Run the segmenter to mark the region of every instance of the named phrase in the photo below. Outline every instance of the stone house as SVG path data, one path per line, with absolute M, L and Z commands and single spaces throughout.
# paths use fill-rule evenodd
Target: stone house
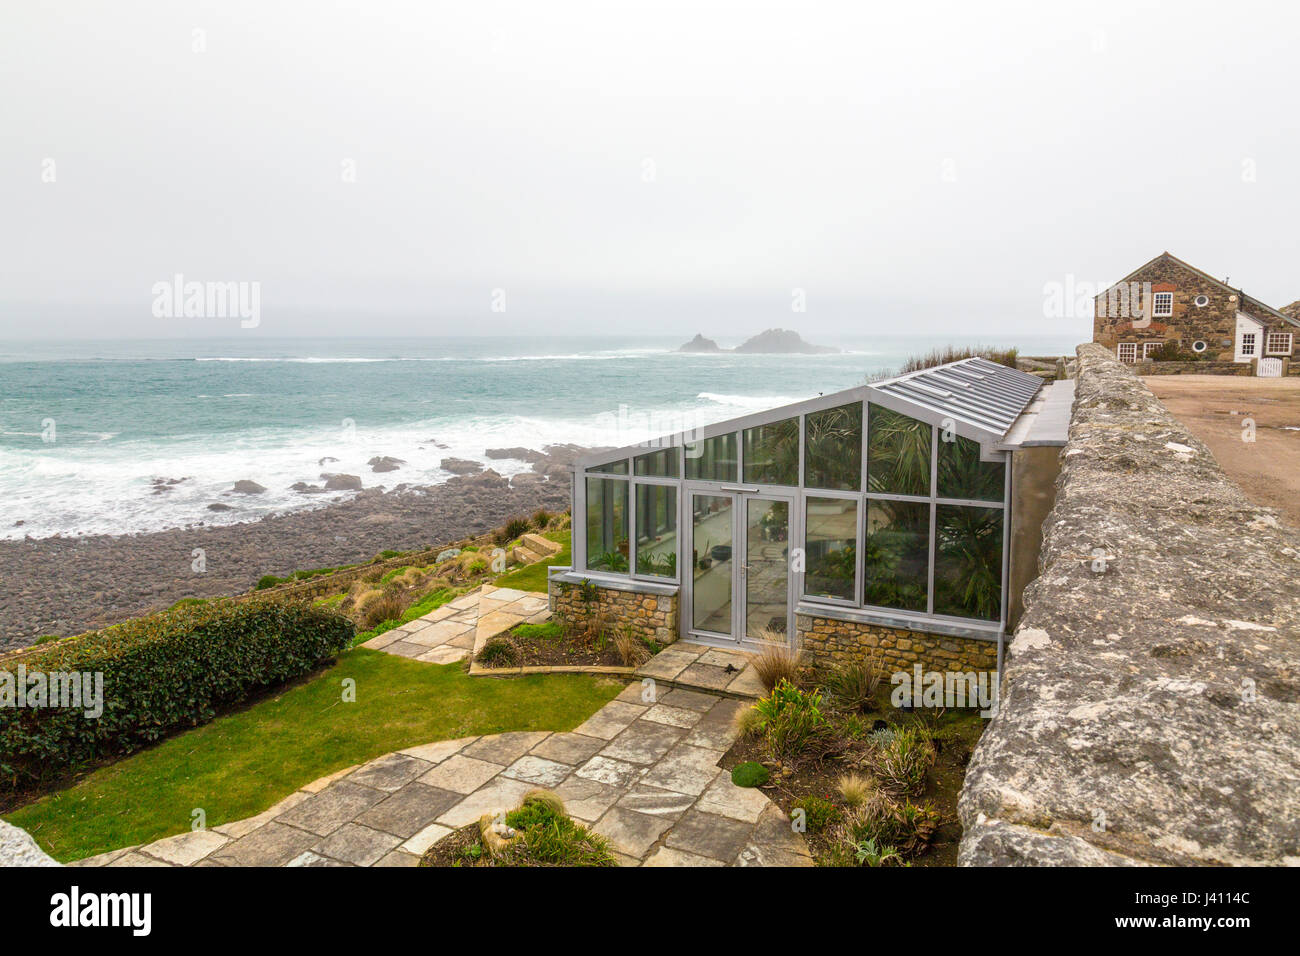
M 1095 297 L 1093 341 L 1113 350 L 1120 362 L 1132 364 L 1167 354 L 1166 343 L 1174 343 L 1177 352 L 1204 360 L 1253 364 L 1261 374 L 1285 374 L 1300 345 L 1300 301 L 1279 311 L 1164 251 Z

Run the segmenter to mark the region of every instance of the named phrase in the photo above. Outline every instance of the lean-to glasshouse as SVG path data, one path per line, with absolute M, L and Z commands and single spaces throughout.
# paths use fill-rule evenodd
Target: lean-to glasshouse
M 1020 589 L 1035 575 L 1041 522 L 1051 506 L 1057 454 L 1065 439 L 1073 382 L 1052 382 L 976 357 L 580 459 L 573 468 L 573 566 L 552 577 L 552 604 L 561 611 L 595 600 L 612 623 L 667 644 L 678 639 L 726 647 L 784 642 L 829 661 L 878 659 L 882 664 L 978 671 L 997 667 L 1002 636 L 1019 611 Z

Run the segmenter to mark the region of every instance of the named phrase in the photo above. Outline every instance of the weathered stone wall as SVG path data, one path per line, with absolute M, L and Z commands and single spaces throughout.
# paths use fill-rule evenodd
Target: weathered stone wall
M 549 585 L 549 603 L 552 614 L 574 620 L 581 620 L 596 612 L 603 615 L 607 628 L 619 631 L 629 626 L 636 635 L 665 644 L 671 644 L 678 639 L 678 596 L 617 589 L 597 586 L 592 593 L 592 600 L 588 600 L 580 584 L 552 579 Z
M 1300 862 L 1300 556 L 1300 531 L 1281 525 L 1274 511 L 1255 505 L 1224 475 L 1207 448 L 1167 412 L 1138 377 L 1098 345 L 1081 345 L 1076 401 L 1054 508 L 1046 523 L 1040 577 L 1026 590 L 1026 612 L 1006 652 L 999 714 L 985 731 L 970 763 L 958 808 L 964 830 L 959 861 L 965 865 L 1149 863 L 1162 864 L 1279 864 Z
M 1254 376 L 1255 372 L 1253 363 L 1247 362 L 1219 361 L 1158 362 L 1152 361 L 1140 362 L 1130 366 L 1136 373 L 1143 376 L 1156 375 L 1173 375 L 1188 374 Z
M 866 663 L 879 662 L 886 674 L 898 671 L 910 671 L 917 662 L 927 670 L 967 672 L 995 671 L 997 663 L 997 645 L 995 641 L 983 641 L 960 637 L 938 635 L 810 615 L 796 614 L 796 629 L 805 657 L 812 662 L 829 666 L 847 662 Z

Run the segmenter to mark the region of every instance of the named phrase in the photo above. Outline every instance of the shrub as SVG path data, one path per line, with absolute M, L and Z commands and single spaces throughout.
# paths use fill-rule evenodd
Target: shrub
M 782 679 L 768 696 L 759 700 L 755 706 L 759 713 L 769 749 L 774 756 L 792 759 L 814 753 L 818 755 L 825 752 L 830 743 L 830 727 L 820 710 L 821 696 L 816 691 L 803 692 L 789 681 Z
M 51 645 L 46 649 L 0 665 L 0 673 L 13 672 L 21 662 L 29 676 L 35 673 L 72 672 L 103 674 L 103 712 L 96 720 L 84 717 L 85 708 L 0 708 L 0 788 L 23 786 L 54 778 L 92 760 L 135 751 L 178 730 L 210 721 L 219 711 L 245 700 L 250 694 L 306 674 L 348 646 L 355 630 L 350 620 L 328 609 L 269 601 L 215 602 L 170 610 Z
M 769 780 L 769 770 L 760 763 L 752 761 L 748 761 L 738 764 L 731 772 L 731 780 L 736 786 L 749 788 L 760 787 Z
M 881 867 L 889 865 L 906 865 L 897 850 L 891 846 L 878 847 L 874 840 L 869 839 L 858 843 L 854 846 L 854 857 L 859 865 L 871 867 Z
M 476 660 L 480 663 L 490 667 L 507 667 L 517 665 L 520 659 L 520 653 L 518 647 L 510 640 L 500 635 L 487 640 L 476 656 Z
M 841 810 L 829 801 L 817 796 L 809 795 L 796 800 L 792 805 L 792 809 L 800 809 L 804 811 L 806 825 L 808 832 L 818 833 L 841 820 L 843 815 Z
M 494 538 L 497 544 L 502 545 L 515 540 L 530 530 L 531 526 L 527 518 L 515 517 L 510 519 L 500 528 L 496 531 Z
M 860 807 L 869 799 L 874 789 L 869 779 L 856 773 L 850 773 L 840 778 L 837 786 L 842 798 L 850 808 Z
M 550 523 L 552 519 L 552 514 L 546 509 L 540 507 L 532 516 L 532 524 L 539 530 L 544 530 Z
M 787 644 L 773 642 L 767 644 L 764 648 L 753 660 L 751 665 L 766 690 L 771 691 L 782 680 L 794 682 L 798 674 L 800 657 L 800 653 L 791 649 Z
M 828 671 L 821 682 L 830 701 L 845 711 L 865 712 L 872 708 L 881 678 L 881 673 L 875 661 L 867 663 L 851 663 L 839 665 Z
M 256 585 L 256 589 L 260 590 L 269 588 L 281 583 L 282 579 L 272 574 L 268 574 L 260 577 Z
M 887 788 L 905 794 L 920 794 L 924 788 L 927 773 L 933 765 L 937 756 L 933 743 L 920 731 L 914 727 L 901 726 L 893 728 L 891 733 L 882 732 L 874 736 L 877 742 L 873 746 L 872 761 L 876 774 Z

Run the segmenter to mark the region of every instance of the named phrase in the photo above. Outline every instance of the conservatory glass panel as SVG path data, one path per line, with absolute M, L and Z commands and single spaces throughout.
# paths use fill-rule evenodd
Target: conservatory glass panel
M 856 499 L 810 497 L 806 500 L 806 557 L 804 591 L 807 595 L 831 597 L 851 601 L 855 598 L 856 566 L 857 505 Z
M 674 447 L 638 456 L 635 460 L 635 472 L 636 476 L 652 477 L 679 478 L 678 449 Z
M 1001 618 L 1003 509 L 948 505 L 938 505 L 936 513 L 936 544 L 934 613 L 996 621 Z
M 635 488 L 636 500 L 636 569 L 638 574 L 675 578 L 677 565 L 677 485 L 637 484 Z
M 733 540 L 732 528 L 734 500 L 731 495 L 696 494 L 692 496 L 693 541 L 695 550 L 693 563 L 692 626 L 696 629 L 730 635 L 732 627 L 732 596 Z
M 833 490 L 856 491 L 860 489 L 861 467 L 862 408 L 860 402 L 806 414 L 806 440 L 805 483 L 806 487 Z
M 931 447 L 932 437 L 929 424 L 872 403 L 869 407 L 868 454 L 868 492 L 925 496 L 930 496 Z
M 685 473 L 687 479 L 727 482 L 737 482 L 737 435 L 734 432 L 688 444 L 685 448 Z
M 745 636 L 758 641 L 785 640 L 789 602 L 789 505 L 786 501 L 760 498 L 748 498 L 745 503 L 745 518 L 746 524 L 744 577 L 746 618 Z
M 797 417 L 750 428 L 743 431 L 744 463 L 744 483 L 793 486 L 798 485 L 799 423 Z
M 592 473 L 623 475 L 628 474 L 628 468 L 626 458 L 603 465 L 590 467 L 585 470 Z
M 954 434 L 951 441 L 946 440 L 941 432 L 938 440 L 938 497 L 1000 502 L 1004 500 L 1005 474 L 1005 463 L 1000 461 L 989 462 L 980 460 L 981 448 L 980 443 Z
M 876 500 L 868 500 L 864 549 L 864 604 L 924 612 L 927 608 L 930 524 L 930 507 L 929 503 Z
M 628 568 L 628 524 L 627 520 L 628 482 L 615 479 L 587 478 L 586 524 L 587 570 L 626 572 Z

